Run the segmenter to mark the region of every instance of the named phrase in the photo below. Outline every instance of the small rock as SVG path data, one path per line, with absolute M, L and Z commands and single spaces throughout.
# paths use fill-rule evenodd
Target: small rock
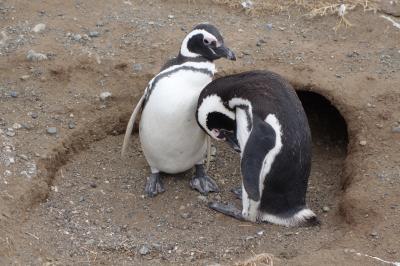
M 28 75 L 24 75 L 19 78 L 24 81 L 29 79 L 31 77 Z
M 93 182 L 91 182 L 90 185 L 91 188 L 96 188 L 97 186 L 97 184 Z
M 136 72 L 140 72 L 143 68 L 141 64 L 136 63 L 134 64 L 133 65 L 133 71 Z
M 263 235 L 265 231 L 263 230 L 261 230 L 257 232 L 258 237 L 259 236 L 262 236 Z
M 364 146 L 368 143 L 367 142 L 366 140 L 362 140 L 358 143 L 362 146 Z
M 10 94 L 11 97 L 16 98 L 18 97 L 18 93 L 15 91 L 11 91 Z
M 18 123 L 14 123 L 12 127 L 14 129 L 21 129 L 22 127 L 22 125 Z
M 103 101 L 104 101 L 110 98 L 112 95 L 110 92 L 104 92 L 100 93 L 100 100 Z
M 191 217 L 191 214 L 189 213 L 181 213 L 181 217 L 184 219 L 187 219 Z
M 45 24 L 41 23 L 37 24 L 32 30 L 32 32 L 38 33 L 44 30 L 45 30 L 46 26 Z
M 80 196 L 79 201 L 80 202 L 84 202 L 85 200 L 84 196 Z
M 378 238 L 378 233 L 375 231 L 374 231 L 370 233 L 370 237 L 371 236 L 374 238 Z
M 55 127 L 48 127 L 47 129 L 47 133 L 51 135 L 57 134 L 57 128 Z
M 101 34 L 97 31 L 90 31 L 88 36 L 92 38 L 95 37 L 99 37 L 100 35 Z
M 400 133 L 400 126 L 396 126 L 398 127 L 393 127 L 392 130 L 393 133 Z
M 80 41 L 82 38 L 83 37 L 79 34 L 74 34 L 72 37 L 73 40 L 76 41 Z
M 255 238 L 254 236 L 247 236 L 245 239 L 245 241 L 247 241 L 251 240 Z
M 7 129 L 7 130 L 5 134 L 9 137 L 14 137 L 16 135 L 15 131 L 11 128 Z
M 273 24 L 272 23 L 268 23 L 267 22 L 266 27 L 268 30 L 272 30 L 273 26 Z
M 27 59 L 30 61 L 39 61 L 46 60 L 48 59 L 47 55 L 40 53 L 38 53 L 33 50 L 29 50 L 27 54 Z
M 76 126 L 74 122 L 72 121 L 71 120 L 68 124 L 68 128 L 70 129 L 74 129 Z
M 323 212 L 329 212 L 330 210 L 331 209 L 327 206 L 325 206 L 322 208 Z
M 30 116 L 34 119 L 38 118 L 38 113 L 34 112 L 32 112 L 31 111 Z
M 251 9 L 253 8 L 253 4 L 252 1 L 248 0 L 244 1 L 241 3 L 241 6 L 245 9 Z
M 172 14 L 168 15 L 169 20 L 170 19 L 173 19 L 174 17 L 174 15 L 170 15 Z
M 143 245 L 139 250 L 140 255 L 146 255 L 150 253 L 150 249 L 145 245 Z

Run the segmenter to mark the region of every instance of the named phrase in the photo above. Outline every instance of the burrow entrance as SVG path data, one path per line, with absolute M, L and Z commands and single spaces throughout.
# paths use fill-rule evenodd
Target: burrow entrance
M 23 225 L 23 230 L 34 233 L 42 242 L 36 247 L 49 256 L 67 264 L 73 261 L 92 261 L 117 264 L 132 263 L 155 265 L 169 263 L 192 263 L 199 264 L 230 261 L 257 253 L 268 252 L 280 257 L 290 258 L 318 249 L 344 234 L 339 228 L 340 222 L 337 218 L 338 202 L 340 198 L 339 182 L 346 154 L 347 134 L 345 121 L 334 107 L 322 96 L 316 93 L 299 91 L 299 96 L 302 101 L 308 115 L 313 135 L 313 163 L 308 196 L 309 205 L 322 220 L 322 226 L 309 228 L 286 228 L 273 225 L 242 223 L 214 212 L 207 208 L 207 201 L 213 200 L 234 202 L 239 207 L 241 203 L 235 199 L 229 190 L 241 183 L 238 155 L 223 144 L 217 144 L 217 155 L 211 166 L 209 174 L 217 180 L 222 192 L 204 197 L 191 190 L 188 183 L 192 173 L 187 173 L 163 179 L 167 191 L 153 199 L 144 198 L 143 192 L 146 178 L 149 172 L 136 134 L 133 138 L 133 142 L 128 151 L 128 158 L 121 160 L 120 153 L 123 135 L 114 134 L 124 126 L 122 122 L 115 124 L 115 130 L 109 130 L 110 134 L 90 144 L 88 148 L 72 156 L 55 174 L 52 184 L 52 189 L 46 202 L 40 204 L 31 215 L 31 219 Z M 109 116 L 110 121 L 102 120 L 105 125 L 119 120 L 120 115 L 115 112 L 115 117 Z M 29 262 L 33 247 L 22 247 Z M 96 121 L 98 129 L 103 127 Z M 81 142 L 83 134 L 78 134 Z M 72 138 L 70 146 L 74 147 Z

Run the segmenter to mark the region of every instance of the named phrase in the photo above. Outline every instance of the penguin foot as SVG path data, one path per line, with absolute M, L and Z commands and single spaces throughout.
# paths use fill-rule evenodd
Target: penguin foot
M 206 195 L 211 192 L 219 192 L 219 188 L 216 183 L 213 179 L 206 175 L 202 176 L 196 176 L 191 179 L 190 184 L 191 188 L 199 191 L 201 194 Z
M 217 202 L 210 202 L 208 205 L 208 207 L 214 210 L 223 214 L 234 218 L 241 221 L 245 221 L 244 216 L 243 218 L 241 210 L 237 209 L 234 205 L 230 204 L 224 204 Z
M 238 187 L 231 189 L 231 191 L 238 199 L 242 200 L 242 187 Z
M 203 164 L 200 164 L 195 166 L 196 167 L 196 171 L 195 176 L 191 179 L 190 184 L 191 188 L 199 191 L 201 194 L 206 195 L 210 192 L 219 192 L 219 189 L 216 183 L 213 179 L 206 175 Z
M 156 195 L 164 192 L 165 190 L 162 182 L 161 177 L 159 173 L 152 173 L 147 179 L 146 188 L 145 186 L 145 191 L 148 197 L 152 197 L 156 196 Z

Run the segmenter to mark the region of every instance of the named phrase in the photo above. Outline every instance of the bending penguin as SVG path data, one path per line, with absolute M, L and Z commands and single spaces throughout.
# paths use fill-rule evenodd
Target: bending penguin
M 311 164 L 311 135 L 307 118 L 300 102 L 292 86 L 278 74 L 265 71 L 252 71 L 219 78 L 208 84 L 199 96 L 197 115 L 199 125 L 214 139 L 227 141 L 241 154 L 242 188 L 235 191 L 242 200 L 242 211 L 237 210 L 232 204 L 225 205 L 215 202 L 211 203 L 210 208 L 242 220 L 268 222 L 285 226 L 308 225 L 314 225 L 319 223 L 315 213 L 306 207 L 306 193 Z
M 214 180 L 207 176 L 203 165 L 207 147 L 207 136 L 197 124 L 195 115 L 198 97 L 201 91 L 212 79 L 216 70 L 214 61 L 222 57 L 232 60 L 236 59 L 234 53 L 224 45 L 223 39 L 217 28 L 209 24 L 199 24 L 184 38 L 178 56 L 167 62 L 161 70 L 148 84 L 143 95 L 134 109 L 127 126 L 122 149 L 122 155 L 124 155 L 131 136 L 137 114 L 142 111 L 139 127 L 139 134 L 143 152 L 152 172 L 147 181 L 145 191 L 147 195 L 151 197 L 165 191 L 161 179 L 160 172 L 171 174 L 183 172 L 195 166 L 195 175 L 190 182 L 191 187 L 204 194 L 215 192 L 219 190 Z

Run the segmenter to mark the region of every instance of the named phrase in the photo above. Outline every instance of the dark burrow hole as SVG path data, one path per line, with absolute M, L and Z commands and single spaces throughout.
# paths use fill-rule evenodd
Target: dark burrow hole
M 310 91 L 298 90 L 297 93 L 302 103 L 308 118 L 314 145 L 333 146 L 341 150 L 346 154 L 347 152 L 348 134 L 346 121 L 340 113 L 330 101 L 320 94 Z

